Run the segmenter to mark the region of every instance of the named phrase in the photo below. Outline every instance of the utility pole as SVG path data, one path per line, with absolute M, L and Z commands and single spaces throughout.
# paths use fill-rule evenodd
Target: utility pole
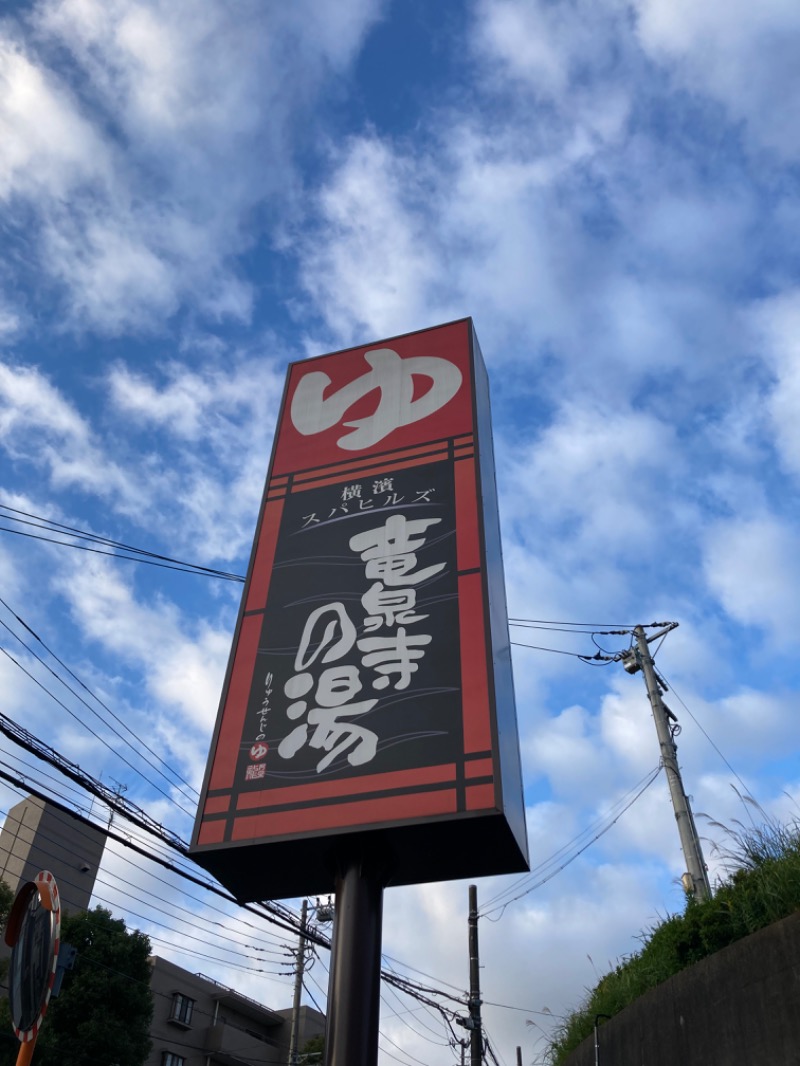
M 469 943 L 470 989 L 468 1004 L 469 1014 L 467 1025 L 470 1031 L 470 1066 L 481 1066 L 483 1046 L 482 1031 L 479 961 L 477 892 L 476 885 L 469 885 Z
M 305 936 L 308 907 L 308 903 L 305 898 L 302 903 L 300 932 L 297 952 L 290 1043 L 288 1066 L 297 1066 L 301 997 L 306 955 L 306 940 Z
M 636 659 L 642 670 L 652 710 L 661 751 L 661 757 L 666 774 L 683 852 L 688 869 L 682 880 L 685 890 L 698 899 L 707 899 L 711 895 L 710 886 L 700 843 L 688 798 L 685 792 L 677 759 L 677 751 L 668 717 L 674 717 L 664 704 L 644 628 L 639 624 L 633 629 L 637 647 Z

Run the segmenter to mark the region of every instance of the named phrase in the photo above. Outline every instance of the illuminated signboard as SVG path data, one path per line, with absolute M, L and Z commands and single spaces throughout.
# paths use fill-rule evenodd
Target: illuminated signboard
M 385 855 L 394 885 L 526 870 L 527 851 L 485 369 L 470 318 L 451 324 L 293 364 L 289 371 L 258 527 L 192 842 L 192 855 L 244 901 L 332 891 L 336 851 L 357 841 Z

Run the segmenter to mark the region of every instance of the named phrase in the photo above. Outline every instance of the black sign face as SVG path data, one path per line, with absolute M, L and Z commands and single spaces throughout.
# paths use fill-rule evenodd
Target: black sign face
M 287 497 L 277 545 L 236 774 L 239 791 L 260 790 L 454 762 L 463 748 L 456 559 L 455 510 L 452 462 L 439 462 L 294 493 Z
M 39 893 L 31 893 L 22 921 L 19 937 L 14 947 L 9 974 L 9 1001 L 13 1025 L 20 1031 L 28 1031 L 33 1028 L 46 1001 L 53 964 L 54 934 L 54 915 L 43 906 Z

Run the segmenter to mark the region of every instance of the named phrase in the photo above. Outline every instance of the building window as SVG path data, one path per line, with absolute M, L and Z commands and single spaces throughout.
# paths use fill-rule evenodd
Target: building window
M 164 1051 L 162 1054 L 162 1066 L 185 1066 L 185 1058 L 168 1051 Z
M 195 1001 L 179 992 L 173 993 L 170 1016 L 170 1020 L 182 1026 L 189 1027 L 190 1025 Z M 167 1063 L 164 1066 L 182 1066 L 181 1062 L 177 1064 Z

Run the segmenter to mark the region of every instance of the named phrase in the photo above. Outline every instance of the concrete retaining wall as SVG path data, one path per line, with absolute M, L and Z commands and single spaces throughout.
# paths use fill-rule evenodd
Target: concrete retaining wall
M 728 947 L 655 987 L 610 1021 L 601 1021 L 599 1032 L 599 1066 L 800 1066 L 800 914 L 795 914 Z M 595 1048 L 593 1035 L 570 1055 L 566 1066 L 595 1066 Z

